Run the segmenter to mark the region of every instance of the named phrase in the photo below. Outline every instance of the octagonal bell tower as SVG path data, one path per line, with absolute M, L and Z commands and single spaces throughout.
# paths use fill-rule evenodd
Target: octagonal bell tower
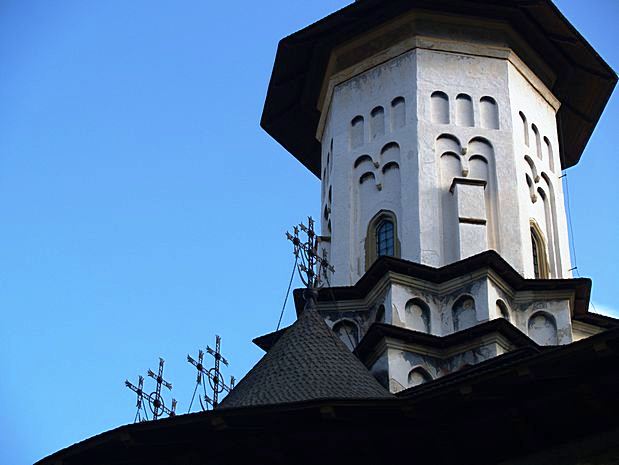
M 525 277 L 569 278 L 571 268 L 561 181 L 561 164 L 556 116 L 561 104 L 527 66 L 505 47 L 500 35 L 491 41 L 485 36 L 483 42 L 474 26 L 442 25 L 434 17 L 419 25 L 409 38 L 418 45 L 405 53 L 390 48 L 377 66 L 373 55 L 357 63 L 356 75 L 338 74 L 330 78 L 324 101 L 323 118 L 317 134 L 322 142 L 323 235 L 331 239 L 326 247 L 336 268 L 333 285 L 353 285 L 380 255 L 390 255 L 438 268 L 493 248 Z M 458 41 L 440 34 L 418 36 L 426 31 L 449 31 Z M 535 246 L 532 240 L 532 230 L 539 238 Z M 364 47 L 363 37 L 357 47 Z
M 465 339 L 469 347 L 425 358 L 410 347 L 395 349 L 385 342 L 397 337 L 377 336 L 374 323 L 444 338 L 499 320 L 542 345 L 566 344 L 587 334 L 578 316 L 588 313 L 589 280 L 572 279 L 566 216 L 561 178 L 562 171 L 577 163 L 616 82 L 616 75 L 548 0 L 538 2 L 442 0 L 431 1 L 361 0 L 280 42 L 261 125 L 321 180 L 321 242 L 336 270 L 329 278 L 331 298 L 318 303 L 327 321 L 361 353 L 369 353 L 367 362 L 394 390 L 408 386 L 410 370 L 419 365 L 424 371 L 410 379 L 429 379 L 511 350 L 522 343 L 496 328 Z M 370 350 L 371 340 L 383 342 L 382 353 Z

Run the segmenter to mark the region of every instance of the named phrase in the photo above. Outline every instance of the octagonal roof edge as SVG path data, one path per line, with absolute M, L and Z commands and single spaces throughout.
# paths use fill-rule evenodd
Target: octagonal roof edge
M 389 0 L 356 0 L 356 1 L 309 26 L 282 39 L 279 43 L 261 119 L 261 127 L 313 173 L 319 178 L 321 167 L 320 144 L 315 137 L 320 118 L 317 104 L 331 52 L 337 46 L 405 13 L 415 9 L 465 15 L 507 22 L 517 32 L 528 41 L 538 39 L 535 47 L 543 59 L 556 71 L 557 79 L 550 90 L 558 97 L 562 104 L 557 116 L 564 170 L 577 164 L 610 97 L 617 82 L 617 75 L 550 0 Z

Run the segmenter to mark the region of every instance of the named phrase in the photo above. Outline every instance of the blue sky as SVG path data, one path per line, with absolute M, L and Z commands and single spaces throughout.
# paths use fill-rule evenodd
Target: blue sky
M 160 355 L 167 360 L 166 376 L 173 382 L 181 413 L 187 409 L 196 377 L 184 357 L 213 342 L 216 333 L 223 337 L 223 350 L 232 363 L 227 373 L 242 376 L 262 354 L 250 340 L 275 329 L 293 260 L 283 232 L 309 214 L 319 217 L 319 182 L 259 128 L 259 120 L 278 39 L 345 5 L 345 1 L 272 0 L 259 2 L 147 1 L 4 1 L 0 10 L 0 310 L 3 319 L 0 325 L 0 464 L 29 463 L 77 441 L 133 420 L 135 399 L 122 383 L 155 366 Z M 594 279 L 593 299 L 599 312 L 619 307 L 615 297 L 619 229 L 616 184 L 619 161 L 616 146 L 619 103 L 613 96 L 580 164 L 569 171 L 570 197 L 579 273 Z M 561 0 L 556 3 L 615 70 L 619 69 L 616 24 L 619 14 L 617 0 Z M 284 320 L 291 323 L 294 312 L 289 304 Z

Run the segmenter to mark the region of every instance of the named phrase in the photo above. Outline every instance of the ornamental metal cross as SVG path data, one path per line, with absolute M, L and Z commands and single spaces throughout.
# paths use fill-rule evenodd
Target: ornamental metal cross
M 140 375 L 137 387 L 127 380 L 125 382 L 126 387 L 127 387 L 133 391 L 137 394 L 137 400 L 136 405 L 137 409 L 136 416 L 134 420 L 134 423 L 138 421 L 143 421 L 141 414 L 142 409 L 144 409 L 145 420 L 148 420 L 148 416 L 146 410 L 143 406 L 144 394 L 143 388 L 144 380 L 143 376 Z
M 161 390 L 162 386 L 172 391 L 172 384 L 168 382 L 163 378 L 164 364 L 165 362 L 163 358 L 159 358 L 159 366 L 157 375 L 150 368 L 147 373 L 149 377 L 150 377 L 156 381 L 156 390 L 148 396 L 149 404 L 154 420 L 156 420 L 165 413 L 171 416 L 175 416 L 175 411 L 177 403 L 176 399 L 172 399 L 172 408 L 170 409 L 165 406 L 164 400 L 161 394 Z
M 227 366 L 229 365 L 228 361 L 221 355 L 221 337 L 216 335 L 216 346 L 215 351 L 207 345 L 207 352 L 214 357 L 215 365 L 213 368 L 207 370 L 204 366 L 203 362 L 204 352 L 200 349 L 197 361 L 188 355 L 186 360 L 198 370 L 196 381 L 196 385 L 189 409 L 190 412 L 194 400 L 196 391 L 201 383 L 204 391 L 204 402 L 214 408 L 218 406 L 219 395 L 223 392 L 230 392 L 234 387 L 235 379 L 232 375 L 229 385 L 226 385 L 220 370 L 220 362 Z M 213 392 L 212 400 L 206 393 L 206 384 L 202 378 L 206 377 Z M 200 402 L 203 410 L 206 410 L 207 408 L 200 397 Z
M 287 239 L 293 243 L 295 257 L 298 263 L 298 270 L 301 280 L 308 290 L 314 290 L 322 286 L 323 277 L 328 280 L 327 272 L 335 272 L 334 268 L 328 261 L 326 250 L 323 249 L 321 256 L 318 252 L 318 245 L 320 241 L 320 237 L 315 233 L 314 227 L 315 223 L 311 215 L 308 219 L 308 227 L 302 223 L 292 229 L 294 234 L 286 233 Z M 300 231 L 306 234 L 306 240 L 302 241 L 300 237 Z M 310 301 L 306 298 L 306 305 L 311 305 Z M 309 296 L 311 292 L 306 293 Z

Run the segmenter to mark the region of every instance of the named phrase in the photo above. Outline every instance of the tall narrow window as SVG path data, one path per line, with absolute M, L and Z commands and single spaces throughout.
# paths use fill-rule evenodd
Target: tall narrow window
M 531 232 L 531 238 L 532 244 L 533 260 L 534 274 L 536 279 L 539 279 L 541 277 L 541 273 L 539 255 L 539 247 L 536 235 L 532 229 Z
M 377 256 L 395 256 L 395 250 L 394 225 L 391 220 L 385 219 L 380 222 L 376 230 L 377 252 Z
M 531 226 L 531 231 L 532 255 L 534 273 L 535 279 L 541 279 L 548 278 L 548 266 L 545 249 L 544 242 L 541 235 L 537 230 L 535 226 Z

